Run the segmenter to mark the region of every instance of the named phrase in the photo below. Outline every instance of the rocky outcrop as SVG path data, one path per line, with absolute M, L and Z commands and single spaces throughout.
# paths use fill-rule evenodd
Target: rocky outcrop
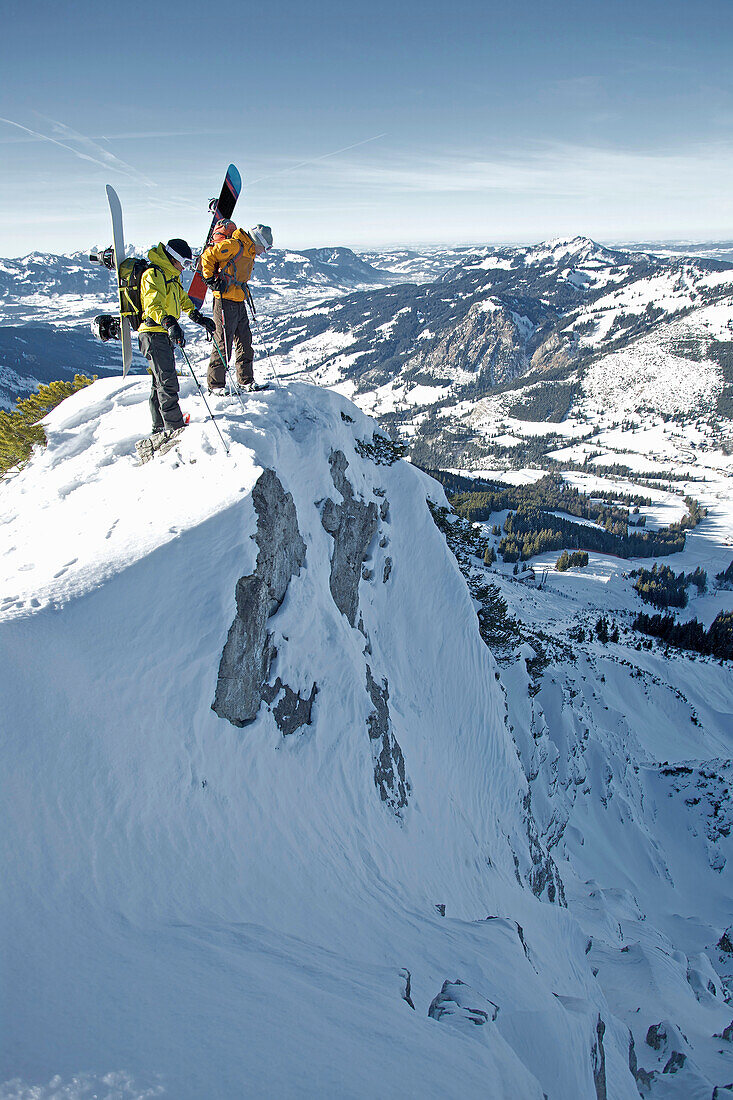
M 415 1006 L 411 996 L 411 971 L 405 967 L 400 970 L 400 975 L 403 981 L 402 999 L 415 1011 Z
M 533 893 L 541 900 L 544 896 L 551 903 L 556 903 L 562 907 L 566 906 L 564 887 L 557 865 L 552 857 L 542 844 L 531 804 L 531 792 L 529 789 L 524 799 L 525 817 L 527 825 L 527 835 L 530 856 L 532 863 L 528 878 Z
M 357 499 L 345 474 L 348 463 L 344 453 L 339 450 L 332 453 L 329 459 L 333 484 L 344 500 L 340 505 L 329 498 L 322 505 L 321 518 L 324 529 L 333 537 L 335 545 L 331 562 L 330 590 L 337 607 L 345 615 L 351 626 L 355 626 L 358 607 L 358 587 L 363 564 L 369 546 L 377 530 L 378 512 L 375 502 L 366 503 Z
M 596 1025 L 596 1037 L 591 1049 L 591 1061 L 597 1100 L 607 1100 L 606 1066 L 603 1039 L 606 1028 L 602 1019 L 599 1014 Z
M 667 1042 L 667 1031 L 663 1024 L 661 1023 L 649 1026 L 646 1037 L 646 1044 L 654 1050 L 659 1051 L 665 1049 Z
M 302 696 L 287 685 L 278 677 L 273 685 L 262 685 L 262 697 L 270 705 L 278 699 L 272 711 L 275 722 L 282 733 L 288 735 L 293 733 L 303 726 L 310 724 L 312 708 L 317 692 L 317 686 L 314 682 L 307 698 Z
M 500 1010 L 498 1006 L 460 980 L 452 982 L 445 980 L 441 990 L 429 1005 L 428 1016 L 437 1020 L 447 1020 L 453 1023 L 469 1023 L 475 1026 L 482 1026 L 496 1019 Z
M 453 382 L 457 370 L 479 375 L 485 386 L 495 385 L 512 379 L 523 373 L 527 367 L 526 341 L 531 324 L 524 330 L 508 308 L 487 299 L 473 304 L 460 321 L 446 326 L 439 338 L 424 351 L 420 351 L 407 362 L 404 369 L 404 378 L 417 384 L 424 380 L 433 385 L 437 381 Z
M 567 334 L 553 332 L 533 353 L 530 364 L 530 370 L 548 371 L 568 367 L 577 357 L 577 348 Z
M 383 680 L 381 686 L 374 679 L 371 669 L 368 664 L 366 670 L 367 688 L 374 707 L 367 720 L 374 764 L 374 781 L 381 798 L 399 818 L 407 805 L 411 788 L 406 773 L 404 757 L 400 746 L 392 732 L 388 704 L 389 693 L 387 679 Z
M 239 728 L 254 720 L 263 698 L 270 694 L 267 688 L 268 675 L 275 652 L 267 626 L 268 620 L 280 607 L 292 577 L 298 574 L 305 561 L 306 547 L 298 527 L 296 511 L 292 495 L 286 492 L 274 471 L 265 469 L 251 492 L 258 522 L 255 540 L 259 549 L 255 572 L 238 580 L 235 589 L 236 611 L 220 661 L 213 710 Z M 280 713 L 281 720 L 288 728 L 282 732 L 292 732 L 294 718 L 307 712 L 291 699 L 296 694 L 287 688 Z M 307 710 L 308 720 L 315 691 L 315 684 Z

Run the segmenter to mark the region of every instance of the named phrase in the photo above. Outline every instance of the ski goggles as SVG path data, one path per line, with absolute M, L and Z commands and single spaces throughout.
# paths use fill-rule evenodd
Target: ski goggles
M 183 257 L 172 248 L 166 244 L 165 249 L 172 258 L 180 264 L 185 269 L 192 269 L 194 265 L 194 259 Z

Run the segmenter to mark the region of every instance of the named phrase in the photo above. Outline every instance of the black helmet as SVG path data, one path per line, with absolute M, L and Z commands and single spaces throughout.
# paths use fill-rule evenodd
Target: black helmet
M 178 238 L 173 238 L 168 241 L 164 247 L 166 252 L 184 268 L 192 266 L 193 258 L 193 254 L 191 248 L 185 240 Z

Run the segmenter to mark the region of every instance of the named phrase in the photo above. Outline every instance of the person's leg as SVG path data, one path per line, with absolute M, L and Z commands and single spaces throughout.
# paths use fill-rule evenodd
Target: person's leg
M 245 385 L 253 382 L 253 361 L 254 357 L 251 332 L 245 302 L 235 303 L 238 307 L 234 335 L 235 360 L 237 380 L 240 385 Z
M 162 333 L 143 333 L 140 337 L 141 349 L 150 362 L 155 384 L 157 399 L 165 430 L 174 430 L 185 425 L 178 400 L 179 386 L 176 372 L 173 348 L 167 335 Z M 144 341 L 148 350 L 143 350 Z
M 226 371 L 221 356 L 228 361 L 223 321 L 222 300 L 214 296 L 212 314 L 216 327 L 214 336 L 215 346 L 213 344 L 207 371 L 207 385 L 210 390 L 225 388 L 226 382 Z
M 149 408 L 151 413 L 153 433 L 163 430 L 164 424 L 160 409 L 157 390 L 156 374 L 153 363 L 152 352 L 150 342 L 150 334 L 144 332 L 139 334 L 139 346 L 142 353 L 150 363 L 151 369 L 151 393 L 149 399 Z

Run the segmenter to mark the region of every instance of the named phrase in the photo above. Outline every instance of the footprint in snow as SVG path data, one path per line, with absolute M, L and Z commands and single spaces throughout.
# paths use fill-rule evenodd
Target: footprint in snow
M 66 562 L 58 572 L 54 574 L 54 579 L 57 579 L 64 575 L 66 571 L 78 561 L 78 557 Z

